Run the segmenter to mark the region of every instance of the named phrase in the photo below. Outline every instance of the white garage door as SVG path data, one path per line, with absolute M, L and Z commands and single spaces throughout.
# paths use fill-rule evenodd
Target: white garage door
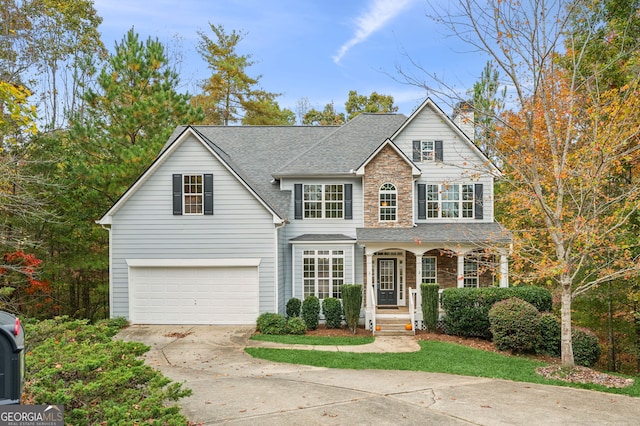
M 178 267 L 152 266 L 130 266 L 129 273 L 129 285 L 130 321 L 135 324 L 254 324 L 258 315 L 258 266 L 200 266 Z

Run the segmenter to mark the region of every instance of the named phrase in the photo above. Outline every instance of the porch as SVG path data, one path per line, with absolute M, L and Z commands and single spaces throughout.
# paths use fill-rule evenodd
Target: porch
M 421 225 L 411 228 L 358 228 L 358 242 L 364 249 L 364 302 L 365 326 L 374 333 L 415 334 L 415 330 L 423 328 L 420 286 L 423 282 L 439 284 L 440 292 L 447 288 L 482 287 L 495 286 L 508 287 L 508 259 L 511 237 L 499 224 L 493 223 L 478 224 L 447 224 Z

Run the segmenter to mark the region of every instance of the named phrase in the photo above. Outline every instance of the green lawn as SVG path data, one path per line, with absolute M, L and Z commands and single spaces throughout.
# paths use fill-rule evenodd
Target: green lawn
M 567 383 L 562 381 L 546 379 L 536 373 L 534 369 L 547 364 L 524 357 L 504 355 L 472 348 L 463 345 L 425 340 L 419 342 L 421 351 L 409 353 L 358 353 L 256 348 L 245 348 L 251 356 L 272 361 L 332 368 L 403 370 L 444 373 L 469 376 L 484 377 L 534 383 L 567 386 L 640 397 L 640 384 L 637 376 L 633 386 L 621 389 L 607 388 L 600 385 Z
M 275 335 L 255 334 L 249 339 L 253 340 L 275 342 L 285 344 L 321 345 L 328 346 L 361 345 L 372 343 L 375 339 L 373 336 L 357 336 L 349 337 L 337 336 L 333 337 L 306 335 Z

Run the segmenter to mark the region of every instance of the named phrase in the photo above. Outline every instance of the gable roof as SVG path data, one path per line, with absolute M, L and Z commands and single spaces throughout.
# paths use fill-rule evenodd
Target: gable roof
M 381 150 L 386 146 L 390 146 L 398 156 L 402 158 L 412 169 L 412 173 L 414 176 L 418 176 L 422 173 L 420 169 L 408 158 L 406 154 L 397 147 L 395 143 L 389 139 L 387 139 L 372 153 L 368 156 L 362 164 L 358 167 L 356 171 L 356 175 L 364 175 L 365 171 L 365 168 L 372 159 L 376 157 Z
M 408 124 L 426 108 L 430 108 L 440 119 L 449 124 L 452 130 L 460 137 L 462 141 L 468 145 L 470 149 L 476 153 L 488 166 L 491 172 L 500 177 L 502 174 L 498 167 L 494 164 L 492 160 L 483 153 L 478 147 L 454 122 L 431 98 L 427 98 L 411 115 L 408 120 L 399 127 L 397 129 L 389 139 L 393 140 L 406 128 Z
M 308 140 L 303 136 L 311 134 L 321 137 L 335 128 L 313 126 L 312 131 L 297 132 L 287 130 L 283 136 L 277 126 L 228 127 L 220 126 L 178 126 L 156 159 L 134 183 L 97 222 L 102 225 L 111 223 L 110 219 L 120 208 L 138 189 L 160 165 L 164 163 L 179 146 L 191 135 L 204 145 L 212 154 L 254 194 L 267 209 L 282 219 L 287 218 L 290 191 L 280 191 L 278 186 L 271 183 L 270 172 L 294 142 Z M 286 129 L 303 129 L 289 126 Z M 251 151 L 254 155 L 245 155 Z M 215 140 L 223 143 L 218 144 Z

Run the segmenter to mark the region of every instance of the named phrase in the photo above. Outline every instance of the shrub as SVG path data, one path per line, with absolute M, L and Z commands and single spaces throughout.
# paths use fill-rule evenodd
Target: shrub
M 515 297 L 526 301 L 534 306 L 541 312 L 550 312 L 552 309 L 552 293 L 547 289 L 542 287 L 523 285 L 521 286 L 505 288 L 506 291 L 512 294 L 508 297 Z
M 540 338 L 536 352 L 542 354 L 554 357 L 560 357 L 561 353 L 561 324 L 556 315 L 549 313 L 541 313 L 540 318 Z
M 497 348 L 501 350 L 509 350 L 515 352 L 532 352 L 538 347 L 540 323 L 539 312 L 532 304 L 517 298 L 510 298 L 505 300 L 495 303 L 488 313 L 493 335 L 493 341 Z
M 358 324 L 362 302 L 362 285 L 358 284 L 344 284 L 341 288 L 345 320 L 350 331 L 355 335 Z
M 188 423 L 177 405 L 168 403 L 190 395 L 192 391 L 182 388 L 181 383 L 173 383 L 150 366 L 145 364 L 143 356 L 150 348 L 138 342 L 126 342 L 112 337 L 120 330 L 116 324 L 124 321 L 102 321 L 91 325 L 87 321 L 58 317 L 50 320 L 25 323 L 29 349 L 25 355 L 25 382 L 23 398 L 31 404 L 60 404 L 65 406 L 65 424 L 82 425 L 105 424 L 141 424 L 183 425 Z
M 526 286 L 505 288 L 492 287 L 482 288 L 452 288 L 443 290 L 441 302 L 445 313 L 444 322 L 446 334 L 491 339 L 491 333 L 488 313 L 494 303 L 514 296 L 530 303 L 540 311 L 547 311 L 551 309 L 552 303 L 551 293 L 546 289 L 540 287 Z
M 601 354 L 601 348 L 598 340 L 594 333 L 587 329 L 578 327 L 574 327 L 572 330 L 572 342 L 574 358 L 574 362 L 578 365 L 589 367 L 593 366 L 598 360 Z
M 424 324 L 427 331 L 432 332 L 436 331 L 439 312 L 438 311 L 438 307 L 439 285 L 437 284 L 421 283 L 421 300 L 423 319 Z
M 313 330 L 317 329 L 319 320 L 320 310 L 320 304 L 319 299 L 315 296 L 307 296 L 304 300 L 302 304 L 302 317 L 306 325 L 309 330 Z
M 263 313 L 258 317 L 257 322 L 257 328 L 260 333 L 264 334 L 277 335 L 281 335 L 286 333 L 286 321 L 283 315 L 274 313 Z
M 289 299 L 286 305 L 286 314 L 287 318 L 298 317 L 300 316 L 301 306 L 302 303 L 300 299 L 294 297 L 294 298 Z
M 286 327 L 286 333 L 294 335 L 303 335 L 306 333 L 307 327 L 303 319 L 299 316 L 292 316 L 287 320 Z
M 342 307 L 341 303 L 338 299 L 334 298 L 325 298 L 322 303 L 322 310 L 325 317 L 326 324 L 327 328 L 340 328 L 342 324 Z

